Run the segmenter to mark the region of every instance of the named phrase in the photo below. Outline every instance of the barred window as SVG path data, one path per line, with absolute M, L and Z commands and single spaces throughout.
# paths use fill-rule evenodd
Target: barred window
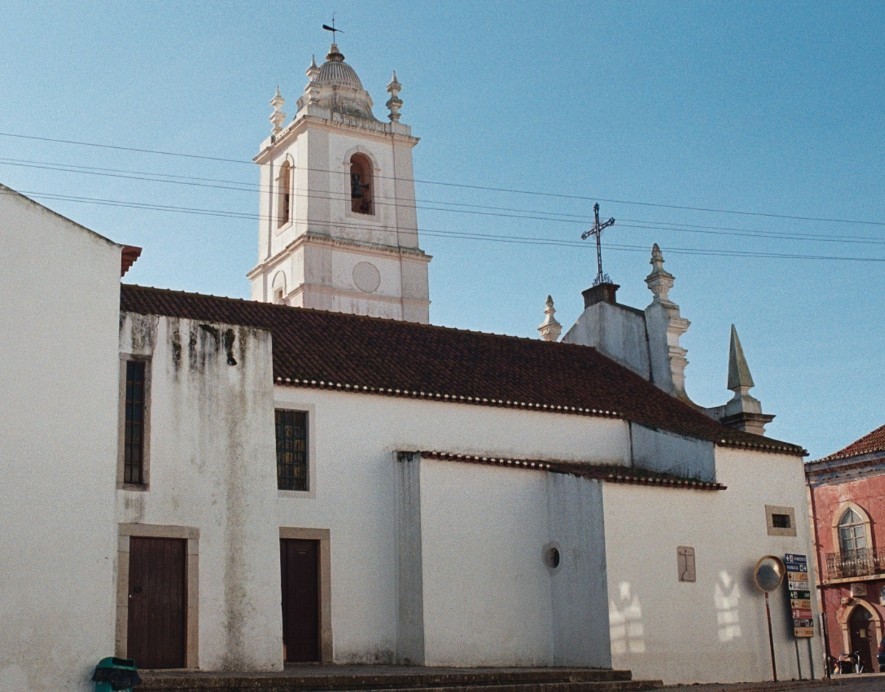
M 308 490 L 308 467 L 307 412 L 282 409 L 277 409 L 275 413 L 276 429 L 277 465 L 278 489 L 285 490 L 297 490 L 304 491 Z
M 123 481 L 127 484 L 143 485 L 145 481 L 144 467 L 145 463 L 146 375 L 146 363 L 142 361 L 128 360 L 126 364 L 126 373 L 124 415 L 124 444 Z

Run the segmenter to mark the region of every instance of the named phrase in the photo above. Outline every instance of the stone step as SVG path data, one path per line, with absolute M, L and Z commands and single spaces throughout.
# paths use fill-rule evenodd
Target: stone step
M 377 690 L 452 692 L 479 689 L 484 692 L 577 692 L 581 690 L 646 690 L 661 687 L 661 681 L 634 681 L 629 671 L 576 668 L 492 668 L 484 669 L 428 668 L 381 666 L 299 666 L 280 673 L 221 673 L 178 671 L 141 671 L 142 685 L 138 686 L 137 692 L 247 692 L 251 690 L 269 692 L 327 690 L 371 692 Z

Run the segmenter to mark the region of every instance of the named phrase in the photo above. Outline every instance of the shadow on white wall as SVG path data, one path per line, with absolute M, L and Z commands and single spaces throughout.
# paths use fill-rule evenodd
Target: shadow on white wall
M 619 587 L 619 597 L 617 602 L 610 600 L 609 609 L 609 615 L 612 655 L 621 655 L 631 653 L 645 653 L 644 626 L 642 620 L 642 609 L 639 597 L 632 593 L 630 582 L 620 582 Z

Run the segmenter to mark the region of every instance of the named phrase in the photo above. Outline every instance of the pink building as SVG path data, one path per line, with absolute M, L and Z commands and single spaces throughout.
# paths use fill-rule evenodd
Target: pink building
M 845 448 L 822 459 L 806 464 L 806 475 L 810 496 L 822 606 L 829 654 L 836 657 L 843 652 L 859 652 L 866 671 L 877 671 L 876 649 L 885 632 L 885 424 Z

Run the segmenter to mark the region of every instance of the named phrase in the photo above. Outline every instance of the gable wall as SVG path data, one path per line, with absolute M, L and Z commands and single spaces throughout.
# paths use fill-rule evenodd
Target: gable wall
M 116 540 L 113 518 L 114 471 L 116 460 L 117 364 L 117 329 L 119 310 L 120 247 L 40 206 L 5 190 L 0 190 L 0 296 L 0 352 L 0 386 L 4 399 L 0 428 L 0 582 L 0 690 L 48 689 L 87 690 L 94 686 L 88 681 L 99 658 L 113 654 L 113 569 Z

